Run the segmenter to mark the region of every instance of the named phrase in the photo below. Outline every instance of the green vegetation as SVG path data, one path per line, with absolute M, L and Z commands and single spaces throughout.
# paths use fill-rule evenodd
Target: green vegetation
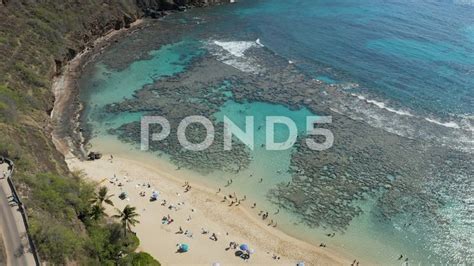
M 113 206 L 113 203 L 111 199 L 114 195 L 108 195 L 108 191 L 107 187 L 100 187 L 99 190 L 91 201 L 94 205 L 95 206 L 102 206 L 104 202 L 105 203 L 109 205 Z
M 128 205 L 122 210 L 124 211 L 118 210 L 117 209 L 118 214 L 112 217 L 116 218 L 120 219 L 123 229 L 124 233 L 125 236 L 127 234 L 127 230 L 131 230 L 131 226 L 133 226 L 140 222 L 135 218 L 139 216 L 136 212 L 136 208 L 129 205 Z
M 95 194 L 93 184 L 87 183 L 79 177 L 65 178 L 51 174 L 41 174 L 33 176 L 24 175 L 17 177 L 31 189 L 26 199 L 26 205 L 35 210 L 31 215 L 30 219 L 32 236 L 43 258 L 54 264 L 61 264 L 69 260 L 83 260 L 87 257 L 87 264 L 96 264 L 107 265 L 122 264 L 127 265 L 135 261 L 143 260 L 144 255 L 137 256 L 133 253 L 139 244 L 138 238 L 133 234 L 128 233 L 131 225 L 138 223 L 134 207 L 126 206 L 119 216 L 121 225 L 105 215 L 103 204 L 113 204 L 106 188 L 101 188 Z
M 79 1 L 71 0 L 62 1 L 0 1 L 0 92 L 0 155 L 13 159 L 16 165 L 15 183 L 26 205 L 31 228 L 31 232 L 43 262 L 61 265 L 68 263 L 83 265 L 138 265 L 147 259 L 145 255 L 132 253 L 140 243 L 134 234 L 125 233 L 121 224 L 116 220 L 105 215 L 103 203 L 107 204 L 111 203 L 111 197 L 104 188 L 95 193 L 93 185 L 86 183 L 76 175 L 70 173 L 65 165 L 63 156 L 57 152 L 50 136 L 49 113 L 54 101 L 51 89 L 52 79 L 72 56 L 92 43 L 92 41 L 124 20 L 124 16 L 135 19 L 141 14 L 134 0 L 111 1 L 101 0 Z
M 38 247 L 42 260 L 53 264 L 106 265 L 160 265 L 147 254 L 133 252 L 138 245 L 138 240 L 134 235 L 122 230 L 136 223 L 133 215 L 122 221 L 122 226 L 105 215 L 103 202 L 107 203 L 108 198 L 98 202 L 92 186 L 69 172 L 62 156 L 56 149 L 51 138 L 50 113 L 53 107 L 54 99 L 51 88 L 53 78 L 75 54 L 92 45 L 94 40 L 108 31 L 125 25 L 125 20 L 129 22 L 143 15 L 141 8 L 147 5 L 158 7 L 167 1 L 155 0 L 149 1 L 123 0 L 115 1 L 103 0 L 21 1 L 0 1 L 0 86 L 0 155 L 13 159 L 16 165 L 15 183 L 26 204 L 33 237 Z

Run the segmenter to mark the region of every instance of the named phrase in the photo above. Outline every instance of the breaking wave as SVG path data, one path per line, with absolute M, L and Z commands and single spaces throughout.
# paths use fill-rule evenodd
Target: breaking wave
M 472 135 L 474 131 L 474 117 L 470 115 L 461 116 L 454 116 L 449 120 L 443 120 L 439 118 L 431 117 L 426 117 L 411 110 L 403 109 L 397 109 L 384 102 L 371 99 L 367 96 L 354 93 L 350 93 L 350 98 L 358 100 L 343 101 L 344 104 L 338 106 L 337 111 L 358 120 L 362 120 L 366 122 L 370 125 L 401 136 L 416 139 L 422 139 L 434 141 L 441 145 L 446 145 L 456 149 L 468 152 L 474 152 Z
M 410 116 L 414 116 L 414 115 L 407 111 L 403 110 L 399 110 L 389 107 L 383 102 L 378 101 L 374 100 L 368 99 L 365 97 L 364 96 L 353 93 L 350 94 L 355 97 L 356 97 L 361 100 L 365 101 L 367 103 L 372 104 L 382 109 L 384 109 L 390 112 L 397 113 L 395 114 Z
M 218 58 L 218 60 L 239 70 L 244 72 L 251 73 L 257 73 L 261 72 L 261 66 L 252 58 L 245 55 L 246 51 L 253 48 L 259 48 L 264 47 L 261 43 L 259 39 L 255 41 L 224 41 L 214 40 L 208 41 L 207 45 L 209 50 L 212 54 Z

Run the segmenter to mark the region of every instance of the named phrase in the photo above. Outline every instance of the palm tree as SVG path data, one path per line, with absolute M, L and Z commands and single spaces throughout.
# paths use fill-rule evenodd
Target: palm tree
M 108 188 L 104 186 L 105 187 L 101 187 L 97 193 L 95 195 L 93 199 L 91 199 L 91 203 L 97 204 L 102 206 L 102 205 L 104 202 L 109 205 L 113 206 L 113 203 L 111 199 L 109 199 L 115 195 L 111 194 L 113 195 L 108 195 Z
M 124 229 L 124 233 L 126 236 L 127 229 L 131 231 L 131 226 L 135 226 L 135 225 L 140 222 L 134 218 L 139 216 L 140 215 L 135 212 L 136 208 L 129 205 L 128 205 L 122 210 L 124 211 L 119 211 L 121 210 L 117 209 L 118 214 L 113 216 L 115 218 L 119 218 L 121 222 Z
M 91 208 L 89 214 L 92 219 L 97 221 L 105 215 L 105 209 L 102 205 L 98 204 L 93 204 Z

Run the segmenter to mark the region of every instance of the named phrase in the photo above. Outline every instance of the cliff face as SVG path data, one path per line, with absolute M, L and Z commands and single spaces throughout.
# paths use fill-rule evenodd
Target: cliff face
M 50 116 L 55 99 L 51 90 L 53 77 L 59 73 L 67 61 L 92 44 L 94 40 L 111 30 L 127 27 L 137 19 L 147 15 L 155 17 L 164 15 L 168 10 L 182 10 L 190 6 L 202 6 L 222 2 L 226 0 L 80 0 L 0 0 L 0 156 L 8 157 L 16 162 L 17 169 L 15 176 L 20 191 L 27 200 L 28 214 L 34 226 L 34 237 L 38 242 L 40 253 L 47 260 L 58 254 L 63 253 L 59 259 L 72 260 L 81 260 L 85 253 L 84 243 L 90 240 L 85 225 L 78 215 L 77 199 L 65 201 L 59 213 L 57 207 L 52 206 L 50 197 L 40 198 L 45 187 L 51 190 L 51 195 L 63 195 L 65 191 L 59 191 L 50 183 L 64 184 L 45 172 L 70 178 L 69 183 L 61 189 L 68 189 L 68 195 L 78 195 L 81 187 L 80 182 L 73 178 L 66 167 L 63 156 L 56 150 L 51 138 L 51 123 Z M 77 237 L 84 242 L 77 241 Z

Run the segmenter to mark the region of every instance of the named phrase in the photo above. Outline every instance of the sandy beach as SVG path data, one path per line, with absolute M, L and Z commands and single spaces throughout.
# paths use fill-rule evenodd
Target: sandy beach
M 240 206 L 229 206 L 231 199 L 223 201 L 224 194 L 190 183 L 191 189 L 186 193 L 185 183 L 154 167 L 137 161 L 115 155 L 112 156 L 105 154 L 103 159 L 95 161 L 82 161 L 76 158 L 66 159 L 71 171 L 81 171 L 87 178 L 101 186 L 106 186 L 114 196 L 113 201 L 116 208 L 120 209 L 129 204 L 137 208 L 140 222 L 134 229 L 141 242 L 139 249 L 148 252 L 165 265 L 211 265 L 216 262 L 226 265 L 244 264 L 261 265 L 277 264 L 290 265 L 303 261 L 308 265 L 349 265 L 352 261 L 338 256 L 330 250 L 314 246 L 291 237 L 268 225 L 269 221 L 249 213 L 244 206 L 252 204 L 243 200 Z M 254 252 L 247 262 L 234 254 L 240 249 L 228 249 L 231 242 L 248 245 Z M 186 253 L 177 253 L 177 244 L 190 244 L 190 251 Z M 150 197 L 154 190 L 160 194 L 157 201 L 151 202 Z M 169 224 L 161 220 L 166 216 L 174 220 Z M 118 196 L 125 191 L 128 197 L 122 201 Z M 111 215 L 115 214 L 115 208 L 108 207 L 107 212 Z M 217 237 L 217 241 L 211 239 L 213 233 Z M 144 196 L 139 195 L 144 192 Z

